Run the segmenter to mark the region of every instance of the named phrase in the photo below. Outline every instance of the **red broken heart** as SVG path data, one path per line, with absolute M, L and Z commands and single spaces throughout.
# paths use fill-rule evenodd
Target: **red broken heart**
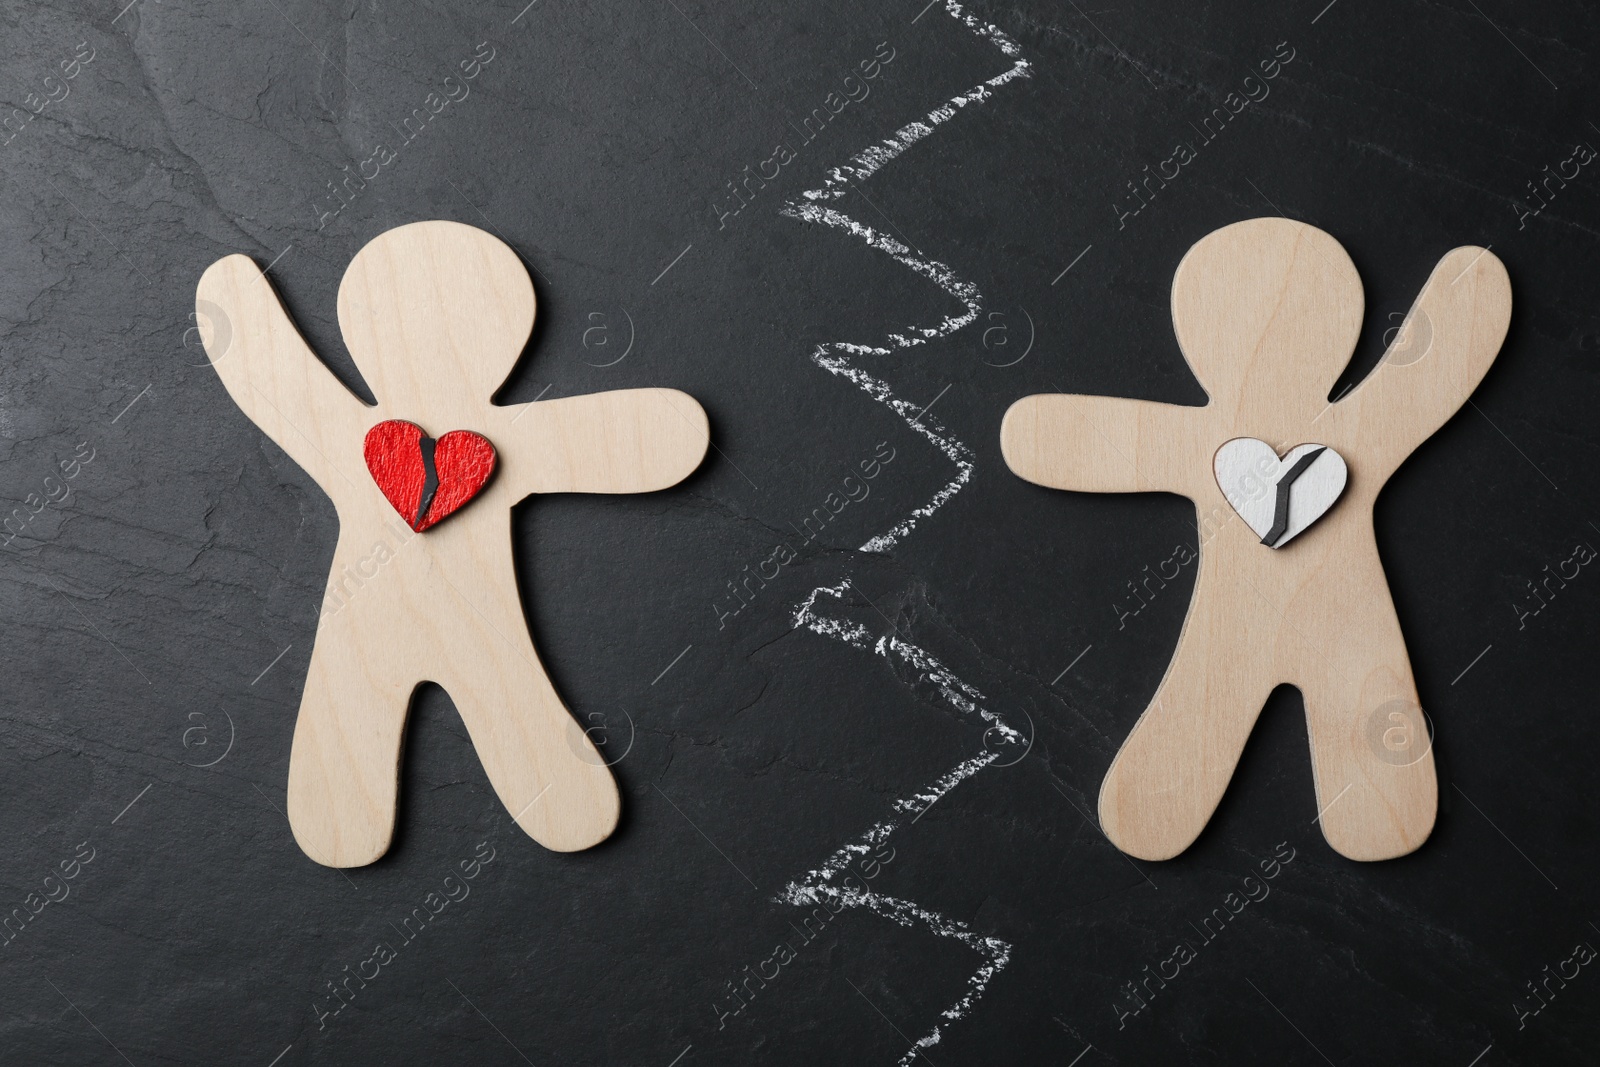
M 364 455 L 369 471 L 387 500 L 415 531 L 422 532 L 460 509 L 480 492 L 494 474 L 497 458 L 493 445 L 482 435 L 464 430 L 449 431 L 436 440 L 425 436 L 421 427 L 403 420 L 387 420 L 371 428 L 364 439 Z

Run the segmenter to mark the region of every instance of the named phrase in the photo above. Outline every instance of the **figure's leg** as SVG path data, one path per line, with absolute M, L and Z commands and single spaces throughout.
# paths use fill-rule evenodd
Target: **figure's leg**
M 1261 604 L 1229 563 L 1228 553 L 1239 548 L 1222 537 L 1202 551 L 1194 593 L 1176 654 L 1156 693 L 1111 765 L 1100 792 L 1099 811 L 1103 831 L 1120 850 L 1144 860 L 1166 860 L 1184 851 L 1202 831 L 1220 801 L 1267 695 L 1274 686 L 1272 651 L 1280 620 Z
M 359 589 L 346 600 L 330 594 L 321 617 L 295 729 L 288 781 L 287 811 L 293 834 L 305 853 L 320 864 L 336 867 L 362 866 L 378 859 L 388 848 L 394 828 L 401 745 L 410 700 L 418 677 L 404 650 L 396 647 L 395 636 L 372 624 L 374 595 L 364 599 Z
M 1314 594 L 1332 609 L 1321 616 L 1320 655 L 1305 659 L 1297 682 L 1304 698 L 1322 832 L 1334 850 L 1351 859 L 1369 861 L 1403 856 L 1421 845 L 1433 828 L 1437 803 L 1437 786 L 1427 723 L 1422 715 L 1404 641 L 1370 530 L 1361 544 L 1353 545 L 1348 568 L 1324 580 Z
M 509 538 L 502 533 L 497 541 L 489 537 L 475 541 L 475 567 L 444 582 L 434 610 L 449 608 L 449 636 L 439 638 L 442 655 L 433 657 L 430 676 L 445 687 L 459 711 L 490 782 L 518 825 L 540 844 L 555 851 L 576 851 L 594 846 L 612 834 L 620 813 L 620 797 L 608 766 L 555 691 L 531 643 L 512 564 Z
M 555 692 L 531 646 L 525 639 L 522 653 L 502 652 L 498 671 L 454 675 L 444 683 L 466 725 L 482 765 L 499 798 L 523 830 L 547 849 L 562 852 L 583 850 L 604 841 L 616 827 L 620 811 L 620 798 L 612 776 L 597 750 Z

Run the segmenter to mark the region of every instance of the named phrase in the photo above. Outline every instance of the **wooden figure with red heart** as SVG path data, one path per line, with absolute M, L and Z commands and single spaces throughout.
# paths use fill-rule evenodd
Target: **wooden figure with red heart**
M 385 853 L 392 837 L 403 731 L 412 694 L 425 680 L 441 684 L 457 706 L 490 782 L 518 825 L 547 848 L 565 852 L 593 846 L 613 832 L 620 810 L 617 790 L 608 768 L 554 691 L 531 642 L 513 567 L 511 506 L 534 492 L 637 493 L 671 487 L 696 469 L 709 446 L 708 420 L 696 400 L 673 389 L 633 389 L 504 406 L 489 402 L 528 343 L 536 311 L 531 278 L 514 252 L 497 238 L 467 225 L 433 220 L 390 229 L 359 250 L 341 280 L 337 306 L 342 337 L 377 402 L 369 406 L 343 386 L 309 349 L 253 260 L 234 254 L 211 265 L 197 285 L 197 314 L 209 358 L 237 405 L 321 486 L 336 504 L 340 533 L 295 730 L 286 808 L 294 836 L 308 856 L 328 866 L 369 864 Z M 396 514 L 416 533 L 390 549 Z
M 1437 791 L 1429 734 L 1376 544 L 1372 517 L 1375 499 L 1398 466 L 1465 403 L 1500 350 L 1512 310 L 1509 281 L 1500 260 L 1481 247 L 1457 247 L 1439 260 L 1384 360 L 1359 385 L 1330 403 L 1329 393 L 1354 350 L 1363 319 L 1363 288 L 1342 245 L 1319 229 L 1286 219 L 1269 217 L 1230 225 L 1199 240 L 1178 265 L 1171 291 L 1176 340 L 1210 401 L 1199 407 L 1063 394 L 1030 395 L 1011 406 L 1002 425 L 1002 451 L 1013 472 L 1043 486 L 1088 492 L 1172 491 L 1195 501 L 1203 529 L 1192 601 L 1169 669 L 1107 773 L 1098 802 L 1102 828 L 1113 843 L 1132 856 L 1169 859 L 1187 848 L 1210 821 L 1267 695 L 1281 682 L 1298 686 L 1304 702 L 1321 831 L 1335 850 L 1355 860 L 1378 860 L 1407 854 L 1425 841 L 1434 823 Z

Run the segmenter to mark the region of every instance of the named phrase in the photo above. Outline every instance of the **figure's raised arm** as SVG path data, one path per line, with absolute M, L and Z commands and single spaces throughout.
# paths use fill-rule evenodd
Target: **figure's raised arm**
M 1439 261 L 1381 362 L 1348 396 L 1335 403 L 1327 416 L 1341 434 L 1360 441 L 1362 449 L 1393 470 L 1422 442 L 1442 426 L 1469 398 L 1496 357 L 1508 328 L 1512 302 L 1509 279 L 1501 261 L 1486 249 L 1466 245 L 1452 250 Z
M 1050 488 L 1105 493 L 1166 491 L 1196 497 L 1198 490 L 1197 476 L 1208 476 L 1211 458 L 1203 453 L 1203 429 L 1209 415 L 1208 409 L 1138 400 L 1070 394 L 1037 394 L 1020 399 L 1008 409 L 1001 427 L 1001 450 L 1010 469 L 1024 479 Z
M 209 360 L 237 405 L 299 465 L 327 490 L 334 479 L 347 479 L 361 473 L 359 444 L 366 405 L 345 387 L 311 351 L 284 310 L 265 275 L 248 256 L 234 254 L 214 262 L 202 276 L 196 291 L 196 319 Z
M 699 466 L 709 446 L 709 423 L 703 409 L 694 398 L 673 388 L 638 388 L 533 402 L 521 408 L 506 408 L 508 416 L 494 439 L 501 456 L 503 476 L 515 479 L 519 493 L 642 493 L 667 488 L 683 480 Z

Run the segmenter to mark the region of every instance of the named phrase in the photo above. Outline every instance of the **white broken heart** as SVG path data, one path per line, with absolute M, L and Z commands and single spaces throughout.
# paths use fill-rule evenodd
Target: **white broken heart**
M 1334 449 L 1310 442 L 1296 446 L 1280 459 L 1271 445 L 1255 438 L 1236 438 L 1220 446 L 1213 459 L 1216 481 L 1231 506 L 1267 546 L 1279 549 L 1322 517 L 1338 499 L 1346 485 L 1348 474 L 1346 462 Z

